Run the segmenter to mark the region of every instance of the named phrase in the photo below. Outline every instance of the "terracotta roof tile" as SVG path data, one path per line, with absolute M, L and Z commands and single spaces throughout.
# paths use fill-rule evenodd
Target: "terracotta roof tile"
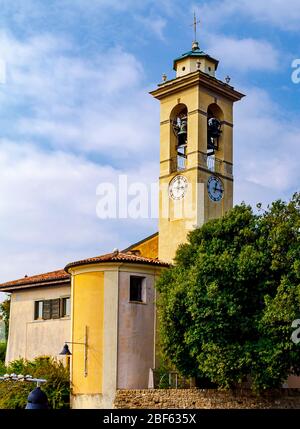
M 0 284 L 0 291 L 8 291 L 12 290 L 38 286 L 43 285 L 50 285 L 59 282 L 66 282 L 70 280 L 70 276 L 68 273 L 68 269 L 72 267 L 97 263 L 114 262 L 122 262 L 142 264 L 163 267 L 167 267 L 170 265 L 157 259 L 154 259 L 140 256 L 134 251 L 125 252 L 115 252 L 70 263 L 65 268 L 65 270 L 59 270 L 28 277 L 24 277 L 20 279 Z
M 5 290 L 17 288 L 21 288 L 21 287 L 43 283 L 53 283 L 58 281 L 69 280 L 71 276 L 63 270 L 58 270 L 56 271 L 50 272 L 32 276 L 28 277 L 24 277 L 20 279 L 0 284 L 0 290 Z
M 134 252 L 116 252 L 111 253 L 99 256 L 78 261 L 69 264 L 64 268 L 68 273 L 68 269 L 72 267 L 91 264 L 99 263 L 112 262 L 125 262 L 142 264 L 158 266 L 163 267 L 168 267 L 169 265 L 168 263 L 155 259 L 144 257 L 134 254 Z

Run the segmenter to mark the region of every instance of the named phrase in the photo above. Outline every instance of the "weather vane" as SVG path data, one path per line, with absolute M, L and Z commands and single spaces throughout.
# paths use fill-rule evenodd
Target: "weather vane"
M 189 25 L 194 27 L 194 42 L 198 41 L 197 40 L 197 24 L 200 24 L 200 20 L 197 20 L 195 11 L 194 13 L 194 17 L 193 24 Z

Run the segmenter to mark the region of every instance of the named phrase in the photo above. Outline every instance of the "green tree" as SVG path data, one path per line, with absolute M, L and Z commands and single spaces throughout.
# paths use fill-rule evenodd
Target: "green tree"
M 10 308 L 10 297 L 0 303 L 0 315 L 5 324 L 5 331 L 6 341 L 8 337 L 9 326 Z
M 210 221 L 202 227 L 191 232 L 188 237 L 188 243 L 180 246 L 177 252 L 174 266 L 164 272 L 157 283 L 161 346 L 164 353 L 176 368 L 185 376 L 194 376 L 211 382 L 222 388 L 231 388 L 248 379 L 255 390 L 279 387 L 289 374 L 300 375 L 300 348 L 291 341 L 292 328 L 291 323 L 300 316 L 300 194 L 295 194 L 290 202 L 275 201 L 266 211 L 260 210 L 259 214 L 255 214 L 250 206 L 243 204 L 235 207 L 221 219 Z

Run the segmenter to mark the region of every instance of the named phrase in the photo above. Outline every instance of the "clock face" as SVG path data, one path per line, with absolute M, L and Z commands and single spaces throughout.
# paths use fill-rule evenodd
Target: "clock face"
M 218 177 L 212 176 L 210 177 L 209 177 L 207 185 L 208 193 L 209 196 L 211 200 L 216 202 L 220 201 L 223 197 L 224 193 L 224 188 L 222 182 Z
M 169 195 L 172 199 L 177 200 L 178 200 L 182 199 L 185 195 L 187 190 L 188 184 L 187 178 L 181 175 L 178 175 L 173 178 L 169 185 Z

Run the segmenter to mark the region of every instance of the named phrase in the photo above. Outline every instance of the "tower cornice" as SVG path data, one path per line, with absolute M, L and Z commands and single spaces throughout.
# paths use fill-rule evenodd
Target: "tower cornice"
M 160 100 L 171 94 L 182 91 L 183 89 L 191 87 L 198 85 L 204 87 L 213 91 L 235 102 L 241 100 L 245 95 L 238 91 L 237 91 L 231 86 L 226 83 L 198 70 L 184 76 L 173 79 L 158 85 L 158 88 L 150 92 L 151 95 L 157 99 Z

